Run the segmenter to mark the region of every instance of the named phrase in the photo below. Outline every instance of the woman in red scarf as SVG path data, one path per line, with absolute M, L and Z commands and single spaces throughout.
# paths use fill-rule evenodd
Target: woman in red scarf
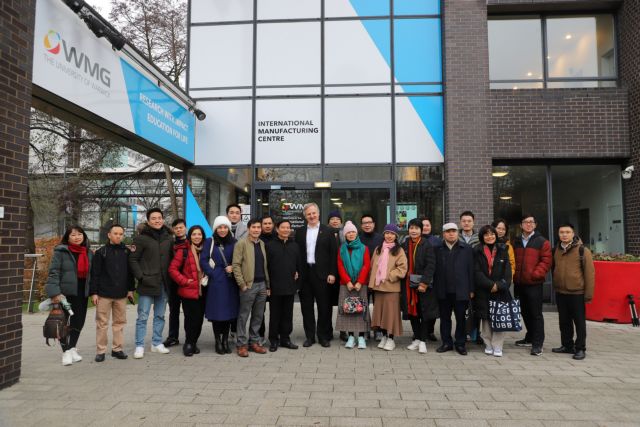
M 73 314 L 70 320 L 70 331 L 66 340 L 60 341 L 63 353 L 62 360 L 63 367 L 82 360 L 77 350 L 76 345 L 84 324 L 87 310 L 89 290 L 89 274 L 93 255 L 89 248 L 88 238 L 81 226 L 72 226 L 67 229 L 59 245 L 55 247 L 49 268 L 49 274 L 45 288 L 46 295 L 55 303 L 59 302 L 64 298 L 70 303 Z

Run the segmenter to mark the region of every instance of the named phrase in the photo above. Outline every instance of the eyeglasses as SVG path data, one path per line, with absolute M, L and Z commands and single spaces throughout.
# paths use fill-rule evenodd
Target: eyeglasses
M 362 222 L 361 225 L 371 225 L 375 223 L 372 221 L 365 221 L 367 222 Z
M 535 224 L 536 222 L 532 220 L 527 220 L 529 221 L 522 221 L 522 224 Z

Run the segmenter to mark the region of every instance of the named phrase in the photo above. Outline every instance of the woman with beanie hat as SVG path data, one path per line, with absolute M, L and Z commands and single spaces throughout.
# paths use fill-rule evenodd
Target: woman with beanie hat
M 354 334 L 358 334 L 357 341 L 359 349 L 366 349 L 365 333 L 369 330 L 370 318 L 368 311 L 368 290 L 367 286 L 370 268 L 370 258 L 368 249 L 359 239 L 356 227 L 351 221 L 347 221 L 343 228 L 345 241 L 340 247 L 338 255 L 338 270 L 340 281 L 340 287 L 338 301 L 339 308 L 336 323 L 336 329 L 347 332 L 348 338 L 345 347 L 350 349 L 355 347 L 356 340 Z M 355 313 L 345 313 L 343 306 L 347 297 L 357 297 L 361 305 L 362 310 Z
M 236 241 L 231 232 L 231 223 L 226 216 L 219 216 L 214 219 L 213 230 L 213 236 L 207 240 L 201 253 L 200 262 L 201 267 L 208 277 L 208 284 L 206 288 L 205 316 L 212 324 L 215 340 L 215 351 L 219 354 L 228 354 L 232 352 L 229 346 L 228 339 L 231 325 L 238 316 L 239 306 L 239 291 L 233 276 L 231 262 Z
M 407 259 L 405 254 L 398 242 L 398 227 L 394 224 L 387 224 L 383 232 L 384 242 L 375 249 L 371 265 L 371 271 L 369 286 L 375 292 L 375 299 L 372 323 L 372 328 L 380 330 L 383 335 L 378 347 L 388 351 L 395 349 L 394 337 L 402 333 L 400 306 L 401 281 L 407 275 Z

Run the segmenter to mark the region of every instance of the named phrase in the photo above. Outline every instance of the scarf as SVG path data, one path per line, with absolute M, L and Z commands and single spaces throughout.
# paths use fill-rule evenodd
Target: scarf
M 492 273 L 492 271 L 493 264 L 497 251 L 497 245 L 493 244 L 495 245 L 484 245 L 483 248 L 484 254 L 487 260 L 488 266 L 488 271 L 490 277 Z
M 418 316 L 417 306 L 418 308 L 418 295 L 417 290 L 410 287 L 410 277 L 414 272 L 415 257 L 418 245 L 420 244 L 422 238 L 421 236 L 415 244 L 411 238 L 408 239 L 408 262 L 409 274 L 406 275 L 405 283 L 405 287 L 407 298 L 407 314 L 414 317 Z
M 77 279 L 86 279 L 88 275 L 89 270 L 88 249 L 84 246 L 77 245 L 68 243 L 68 248 L 73 254 L 78 254 L 77 267 Z
M 357 282 L 361 270 L 363 266 L 364 251 L 365 247 L 361 242 L 358 236 L 352 241 L 343 243 L 340 248 L 340 257 L 345 268 L 353 284 Z
M 395 247 L 395 242 L 390 243 L 384 242 L 381 246 L 382 249 L 376 273 L 374 285 L 377 287 L 386 279 L 387 275 L 387 270 L 390 252 L 391 248 Z
M 194 244 L 190 244 L 190 249 L 196 261 L 195 263 L 197 271 L 198 280 L 202 279 L 204 275 L 201 269 L 200 262 L 199 263 L 200 256 L 203 246 L 202 242 L 201 244 L 197 246 Z

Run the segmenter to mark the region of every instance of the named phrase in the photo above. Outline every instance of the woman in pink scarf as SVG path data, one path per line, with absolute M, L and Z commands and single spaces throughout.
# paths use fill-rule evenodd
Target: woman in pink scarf
M 383 337 L 377 347 L 389 351 L 395 349 L 394 337 L 402 334 L 402 329 L 400 305 L 401 282 L 407 272 L 407 259 L 405 254 L 398 242 L 398 227 L 394 224 L 387 224 L 384 229 L 384 242 L 375 249 L 371 264 L 371 273 L 368 287 L 375 292 L 375 299 L 373 313 L 372 328 L 382 331 Z

